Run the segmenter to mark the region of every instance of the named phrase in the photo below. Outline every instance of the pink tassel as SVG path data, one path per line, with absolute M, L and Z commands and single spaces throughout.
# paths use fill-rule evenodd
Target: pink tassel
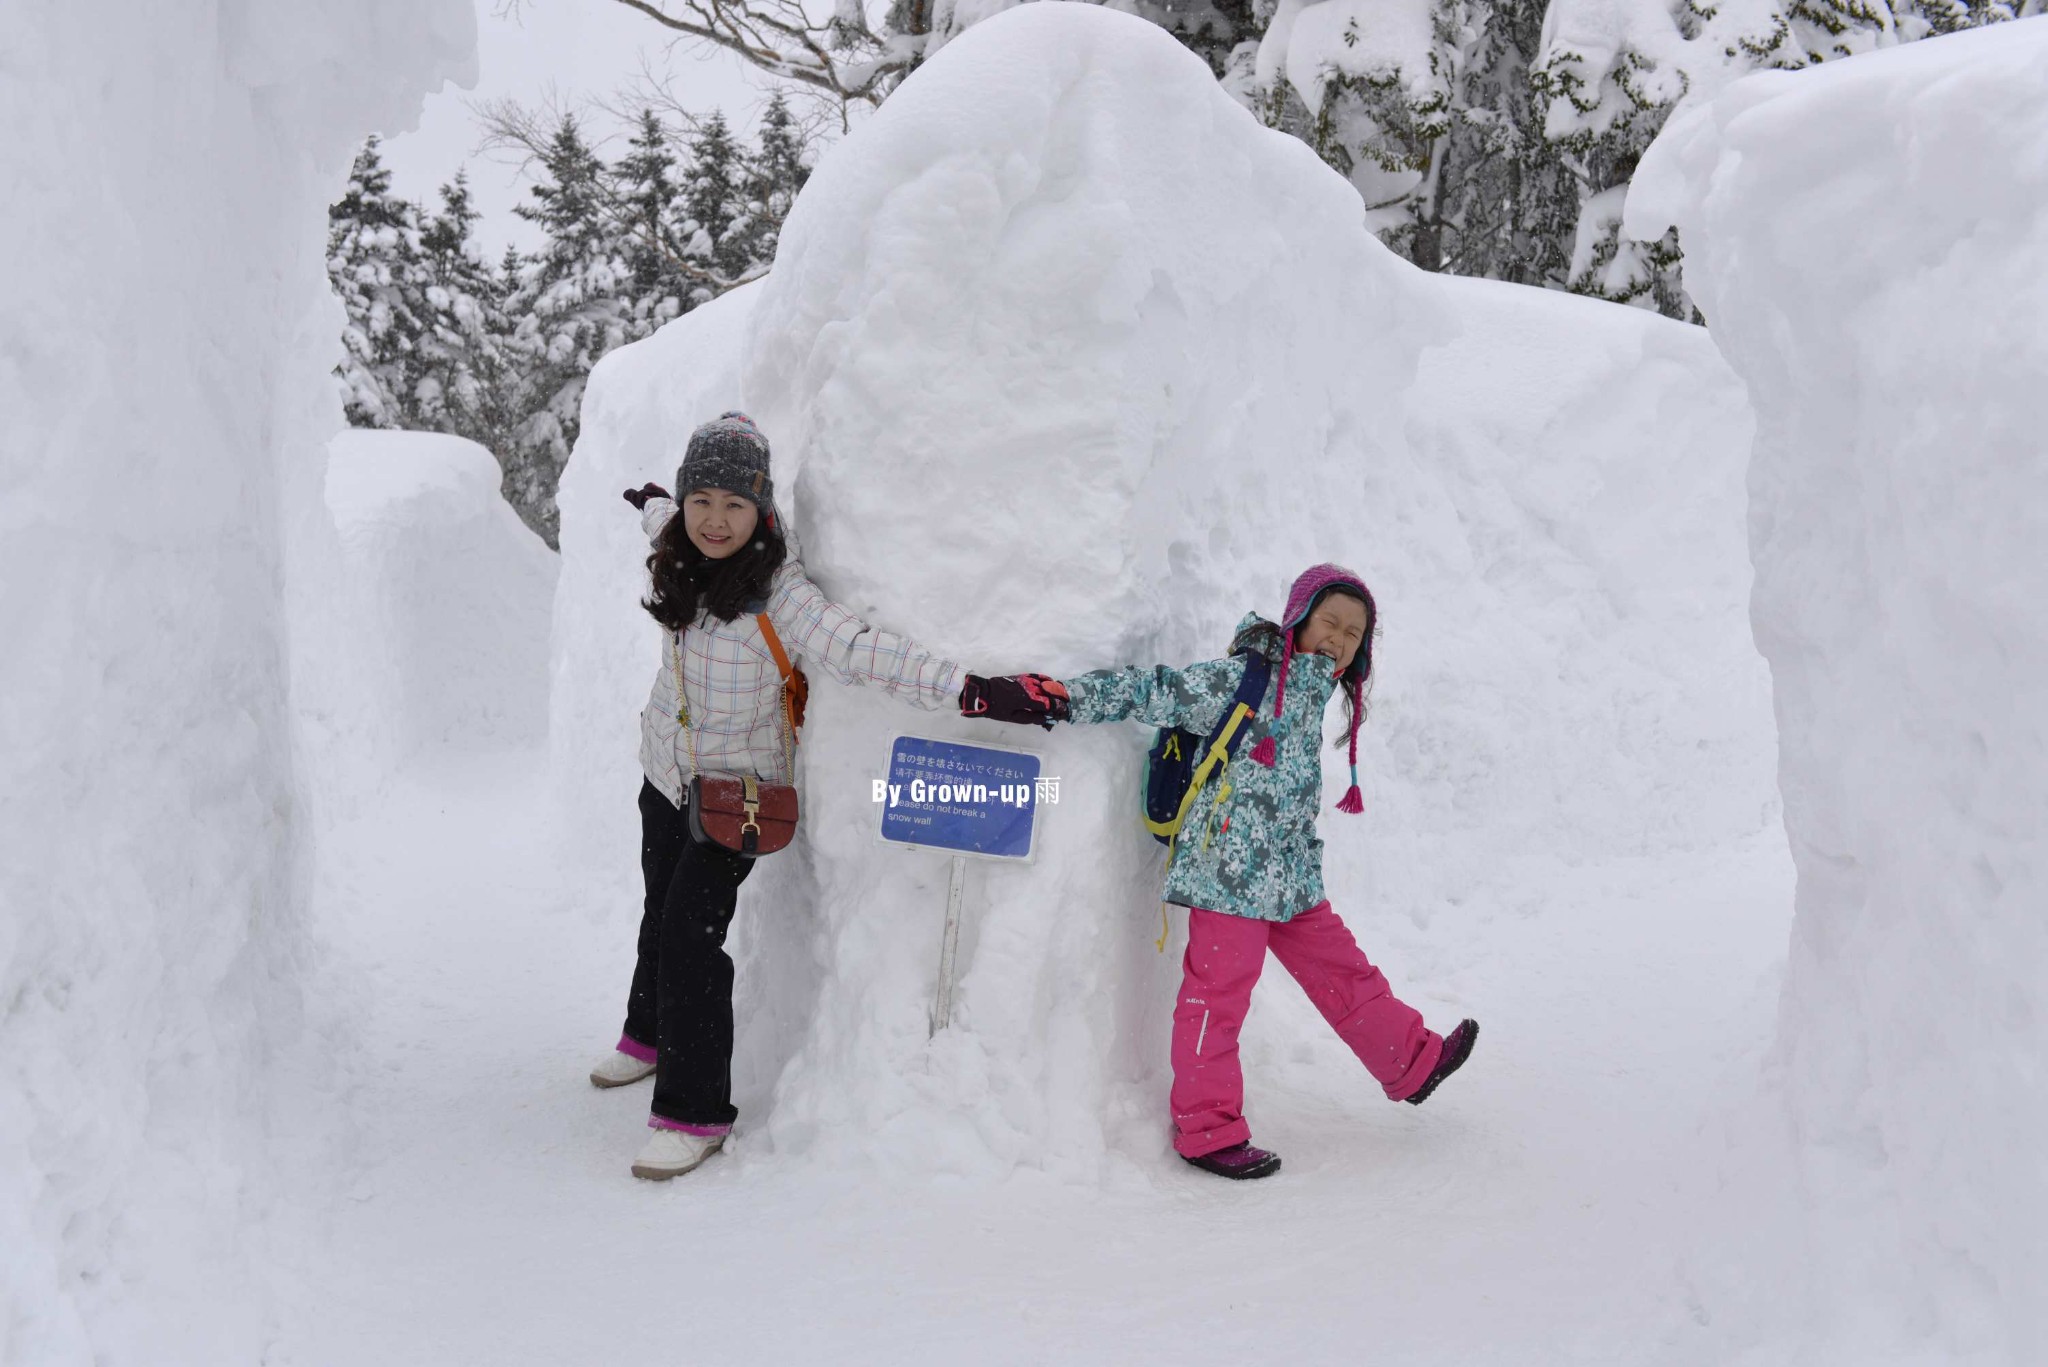
M 1257 762 L 1270 768 L 1276 764 L 1276 746 L 1273 738 L 1269 734 L 1254 746 L 1251 757 Z
M 1336 806 L 1339 811 L 1349 814 L 1361 814 L 1363 809 L 1357 774 L 1357 739 L 1358 723 L 1363 711 L 1362 696 L 1362 681 L 1355 676 L 1350 683 L 1353 712 L 1349 737 L 1348 754 L 1351 785 Z

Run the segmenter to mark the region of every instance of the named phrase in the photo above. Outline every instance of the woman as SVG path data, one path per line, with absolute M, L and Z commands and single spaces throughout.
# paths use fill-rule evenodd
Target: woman
M 875 629 L 826 598 L 790 554 L 774 505 L 768 440 L 744 413 L 729 412 L 693 431 L 676 478 L 676 499 L 653 483 L 627 493 L 654 543 L 647 564 L 653 588 L 643 605 L 662 628 L 662 662 L 641 720 L 644 911 L 622 1037 L 590 1074 L 594 1085 L 613 1088 L 655 1075 L 649 1139 L 631 1167 L 635 1176 L 662 1181 L 693 1169 L 719 1149 L 738 1115 L 731 1101 L 733 963 L 722 946 L 753 859 L 690 839 L 685 805 L 693 775 L 750 775 L 772 783 L 793 783 L 795 734 L 783 701 L 784 677 L 777 653 L 800 655 L 843 684 L 874 685 L 922 709 L 939 709 L 960 701 L 967 671 L 905 638 Z

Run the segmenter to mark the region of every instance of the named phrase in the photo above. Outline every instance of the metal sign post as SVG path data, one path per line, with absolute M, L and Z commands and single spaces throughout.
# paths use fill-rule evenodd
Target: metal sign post
M 1031 752 L 898 735 L 892 742 L 886 780 L 876 782 L 875 798 L 881 808 L 879 834 L 884 843 L 945 851 L 951 855 L 938 978 L 930 1013 L 930 1032 L 934 1036 L 951 1023 L 967 857 L 1023 862 L 1032 859 L 1036 809 L 1041 784 L 1039 756 Z
M 965 858 L 955 853 L 950 860 L 949 886 L 943 932 L 938 980 L 930 1016 L 929 1034 L 933 1036 L 950 1024 L 965 871 Z

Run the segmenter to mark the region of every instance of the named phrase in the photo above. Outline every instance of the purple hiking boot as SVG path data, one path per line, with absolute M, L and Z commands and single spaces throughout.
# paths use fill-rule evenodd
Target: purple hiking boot
M 1421 1105 L 1441 1083 L 1462 1066 L 1471 1053 L 1479 1028 L 1475 1020 L 1468 1018 L 1463 1020 L 1445 1036 L 1438 1063 L 1423 1085 L 1414 1093 L 1404 1099 L 1410 1104 Z
M 1263 1178 L 1279 1170 L 1282 1162 L 1277 1154 L 1255 1147 L 1247 1141 L 1197 1157 L 1184 1156 L 1184 1161 L 1203 1170 L 1234 1180 Z

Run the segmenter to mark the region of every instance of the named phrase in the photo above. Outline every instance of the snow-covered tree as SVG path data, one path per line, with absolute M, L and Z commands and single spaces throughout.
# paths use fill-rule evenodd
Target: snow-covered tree
M 522 371 L 523 410 L 504 455 L 507 497 L 552 547 L 557 544 L 558 517 L 553 496 L 576 437 L 583 389 L 590 369 L 607 352 L 630 339 L 629 269 L 620 252 L 603 165 L 584 139 L 573 115 L 563 117 L 541 162 L 541 178 L 529 189 L 534 202 L 514 211 L 545 229 L 546 250 L 523 266 L 519 278 L 509 282 L 508 312 L 517 321 L 508 347 Z
M 382 164 L 378 138 L 371 136 L 355 159 L 344 196 L 330 207 L 328 278 L 348 315 L 343 335 L 344 359 L 335 370 L 343 391 L 345 413 L 351 425 L 388 428 L 413 426 L 417 417 L 413 396 L 419 373 L 419 346 L 425 327 L 419 232 L 416 207 L 391 193 L 389 172 Z
M 751 268 L 764 270 L 772 264 L 779 241 L 781 226 L 810 173 L 805 161 L 805 142 L 782 92 L 775 91 L 764 109 L 755 153 L 748 165 L 745 192 L 749 222 L 747 253 Z
M 1688 317 L 1674 235 L 1646 244 L 1620 238 L 1621 205 L 1636 162 L 1679 100 L 1760 67 L 1798 67 L 1916 38 L 2048 11 L 2048 0 L 1209 0 L 1101 0 L 1159 23 L 1205 59 L 1228 91 L 1272 126 L 1298 135 L 1360 190 L 1371 225 L 1397 250 L 1427 268 L 1565 288 Z M 842 0 L 830 12 L 789 0 L 616 0 L 675 32 L 727 50 L 796 88 L 823 92 L 842 103 L 878 103 L 947 41 L 1018 0 L 957 4 L 894 0 L 869 19 L 869 7 Z
M 1903 34 L 1915 23 L 1925 23 L 1929 35 L 1939 35 L 2011 20 L 2048 14 L 2048 0 L 1903 0 L 1895 7 L 1900 28 Z
M 643 110 L 627 153 L 611 170 L 621 252 L 628 271 L 627 298 L 630 331 L 634 337 L 646 336 L 682 311 L 690 290 L 681 270 L 681 254 L 672 237 L 674 211 L 678 188 L 674 174 L 676 164 L 669 133 L 652 108 Z
M 1555 288 L 1567 282 L 1570 242 L 1578 215 L 1579 184 L 1558 147 L 1544 135 L 1546 105 L 1529 78 L 1540 53 L 1546 0 L 1462 0 L 1438 7 L 1438 47 L 1448 65 L 1451 119 L 1438 149 L 1430 205 L 1414 213 L 1418 224 L 1435 224 L 1440 247 L 1433 265 L 1418 251 L 1409 255 L 1434 270 Z M 1398 233 L 1388 234 L 1390 243 L 1399 247 Z
M 1792 69 L 1897 43 L 1899 35 L 1887 0 L 1749 0 L 1712 6 L 1693 0 L 1625 0 L 1620 4 L 1554 0 L 1546 22 L 1544 54 L 1532 78 L 1549 105 L 1548 136 L 1563 151 L 1582 187 L 1568 287 L 1609 300 L 1650 303 L 1666 314 L 1683 317 L 1690 311 L 1682 293 L 1679 247 L 1673 234 L 1647 244 L 1627 239 L 1619 232 L 1626 189 L 1641 156 L 1682 98 L 1713 91 L 1742 74 L 1761 68 Z
M 676 238 L 693 273 L 692 307 L 760 273 L 750 255 L 748 237 L 750 222 L 746 159 L 723 114 L 715 111 L 703 120 L 688 140 L 689 162 L 682 174 L 682 191 L 678 202 Z
M 1793 69 L 2013 14 L 2008 0 L 1556 0 L 1279 0 L 1259 43 L 1243 98 L 1270 123 L 1300 135 L 1361 191 L 1371 224 L 1391 246 L 1427 268 L 1547 285 L 1689 317 L 1675 235 L 1640 243 L 1620 235 L 1623 201 L 1636 164 L 1680 100 L 1713 91 L 1753 69 Z
M 420 426 L 472 439 L 503 458 L 514 422 L 512 373 L 504 353 L 508 328 L 503 309 L 503 278 L 493 271 L 472 234 L 478 214 L 471 203 L 466 174 L 460 172 L 441 188 L 442 207 L 421 232 L 426 327 L 420 344 L 421 364 L 414 397 Z
M 1390 246 L 1425 268 L 1547 285 L 1563 284 L 1578 197 L 1574 179 L 1544 135 L 1545 105 L 1530 87 L 1529 72 L 1540 51 L 1544 0 L 1389 0 L 1375 5 L 1309 4 L 1277 12 L 1258 49 L 1245 99 L 1267 122 L 1303 137 L 1359 190 L 1367 205 L 1368 222 Z

